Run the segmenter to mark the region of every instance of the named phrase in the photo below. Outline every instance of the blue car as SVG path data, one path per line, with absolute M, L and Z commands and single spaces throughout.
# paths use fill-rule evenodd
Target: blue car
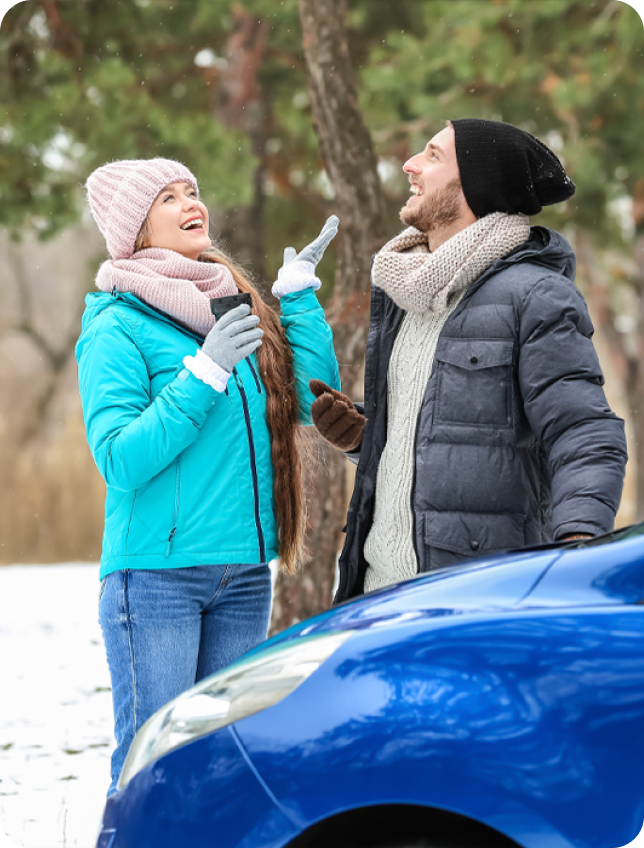
M 97 848 L 359 848 L 521 846 L 525 848 L 613 848 L 630 843 L 642 829 L 644 813 L 644 523 L 594 540 L 509 553 L 430 573 L 348 602 L 279 634 L 221 672 L 199 683 L 155 714 L 138 733 L 127 760 L 117 793 L 108 800 Z

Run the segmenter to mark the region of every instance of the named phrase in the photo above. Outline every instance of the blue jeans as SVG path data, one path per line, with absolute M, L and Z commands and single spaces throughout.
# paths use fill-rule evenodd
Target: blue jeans
M 111 782 L 108 797 L 116 791 L 116 784 L 134 736 L 146 720 L 161 707 L 200 680 L 228 665 L 267 637 L 271 604 L 271 579 L 268 565 L 228 564 L 154 570 L 124 570 L 111 573 L 102 581 L 99 605 L 99 619 L 105 643 L 112 684 L 116 747 L 111 760 Z

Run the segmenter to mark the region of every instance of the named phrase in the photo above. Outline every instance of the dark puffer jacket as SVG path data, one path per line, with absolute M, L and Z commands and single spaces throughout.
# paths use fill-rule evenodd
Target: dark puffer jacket
M 582 296 L 574 284 L 575 256 L 565 239 L 556 232 L 534 226 L 530 239 L 506 258 L 496 261 L 469 289 L 442 329 L 418 420 L 412 500 L 415 528 L 415 545 L 420 571 L 426 571 L 492 552 L 546 542 L 570 532 L 599 534 L 611 530 L 620 500 L 627 454 L 623 423 L 609 408 L 603 390 L 603 376 L 591 339 L 593 328 Z M 387 370 L 395 338 L 405 313 L 380 289 L 373 287 L 365 376 L 365 428 L 347 524 L 347 536 L 340 560 L 340 580 L 336 603 L 362 593 L 367 565 L 362 549 L 372 524 L 378 466 L 387 438 Z

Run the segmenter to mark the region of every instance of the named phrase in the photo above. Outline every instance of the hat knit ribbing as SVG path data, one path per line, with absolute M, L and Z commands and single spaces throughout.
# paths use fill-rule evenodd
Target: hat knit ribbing
M 119 160 L 100 167 L 89 176 L 86 185 L 88 203 L 99 229 L 105 238 L 109 252 L 114 260 L 127 259 L 133 255 L 137 236 L 153 203 L 163 188 L 175 182 L 188 182 L 198 191 L 197 180 L 186 166 L 179 162 L 162 158 L 155 158 L 147 160 Z
M 468 118 L 451 121 L 455 134 L 456 153 L 463 193 L 472 212 L 479 218 L 495 212 L 530 215 L 539 213 L 543 206 L 569 199 L 575 193 L 575 184 L 570 180 L 557 156 L 543 143 L 526 131 L 507 123 L 481 119 Z

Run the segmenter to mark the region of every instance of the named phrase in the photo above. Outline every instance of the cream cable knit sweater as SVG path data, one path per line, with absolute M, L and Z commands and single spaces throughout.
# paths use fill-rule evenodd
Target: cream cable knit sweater
M 373 526 L 365 542 L 364 553 L 369 566 L 366 571 L 364 591 L 368 592 L 414 576 L 417 572 L 417 561 L 413 540 L 414 535 L 411 496 L 413 482 L 414 452 L 417 422 L 428 381 L 431 374 L 438 337 L 449 315 L 454 311 L 464 294 L 463 290 L 451 298 L 446 311 L 437 316 L 429 313 L 408 313 L 404 318 L 395 341 L 388 369 L 388 439 L 380 461 L 377 476 Z

